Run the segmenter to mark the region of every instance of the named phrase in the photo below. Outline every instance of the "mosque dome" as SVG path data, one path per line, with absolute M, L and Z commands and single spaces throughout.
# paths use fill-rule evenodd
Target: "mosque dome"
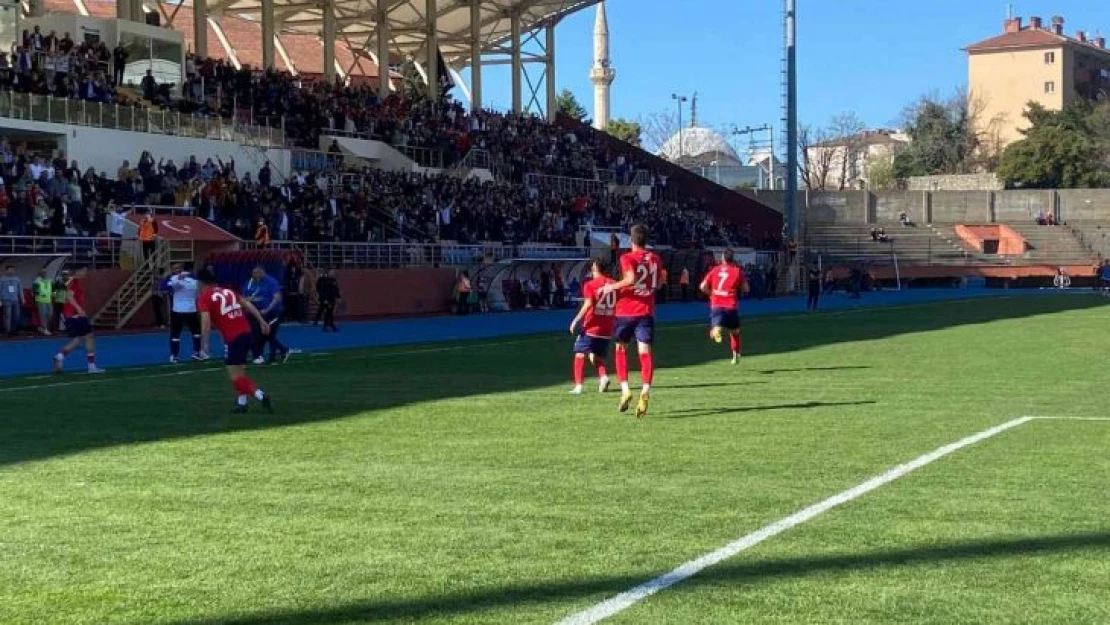
M 665 142 L 659 151 L 659 156 L 676 163 L 680 161 L 683 165 L 694 164 L 706 166 L 710 165 L 712 161 L 718 161 L 720 165 L 739 165 L 741 160 L 735 149 L 717 132 L 707 128 L 698 126 L 692 126 L 681 130 Z

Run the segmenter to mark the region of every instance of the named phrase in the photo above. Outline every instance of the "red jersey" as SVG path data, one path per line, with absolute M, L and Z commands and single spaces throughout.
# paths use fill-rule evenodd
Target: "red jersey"
M 613 279 L 603 276 L 584 283 L 582 290 L 582 297 L 593 301 L 593 306 L 587 312 L 583 320 L 583 333 L 588 336 L 598 338 L 612 338 L 615 322 L 615 309 L 617 302 L 617 295 L 614 291 L 600 296 L 598 292 L 603 285 L 613 283 Z
M 728 264 L 721 264 L 709 270 L 701 284 L 702 290 L 709 289 L 711 308 L 734 310 L 738 309 L 738 299 L 739 291 L 746 280 L 743 270 L 739 266 Z
M 229 343 L 240 336 L 251 331 L 238 295 L 233 291 L 219 287 L 205 287 L 201 292 L 197 304 L 198 312 L 209 313 L 212 326 L 219 332 L 225 343 Z
M 85 308 L 85 293 L 81 282 L 75 278 L 71 278 L 67 284 L 67 288 L 69 295 L 63 307 L 63 316 L 71 318 L 81 316 L 87 314 L 87 311 L 79 314 L 77 306 L 83 311 Z M 77 307 L 73 306 L 75 302 Z
M 622 255 L 619 262 L 622 276 L 632 271 L 636 279 L 633 286 L 623 289 L 619 294 L 616 309 L 616 317 L 637 317 L 654 316 L 656 291 L 661 287 L 662 263 L 660 258 L 655 252 L 647 250 L 635 250 Z

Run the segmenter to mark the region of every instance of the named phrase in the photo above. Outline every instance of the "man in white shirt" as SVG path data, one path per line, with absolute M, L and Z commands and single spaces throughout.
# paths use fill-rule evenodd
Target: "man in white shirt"
M 171 311 L 170 363 L 179 363 L 181 333 L 187 328 L 192 335 L 192 360 L 199 361 L 207 359 L 207 355 L 201 350 L 201 325 L 197 307 L 197 301 L 199 282 L 177 262 L 171 267 L 171 275 L 166 284 L 171 293 L 172 300 Z

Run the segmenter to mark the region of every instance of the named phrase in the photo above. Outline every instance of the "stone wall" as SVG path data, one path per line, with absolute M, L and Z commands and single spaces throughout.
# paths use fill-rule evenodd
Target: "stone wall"
M 907 188 L 911 191 L 1000 191 L 1004 189 L 1004 183 L 994 174 L 986 173 L 984 174 L 949 175 L 924 176 L 910 177 L 907 181 Z

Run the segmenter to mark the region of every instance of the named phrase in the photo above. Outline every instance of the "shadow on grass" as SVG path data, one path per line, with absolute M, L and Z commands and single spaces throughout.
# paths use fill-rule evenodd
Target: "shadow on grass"
M 764 380 L 742 380 L 718 382 L 697 383 L 689 384 L 654 384 L 652 388 L 657 389 L 688 389 L 709 388 L 734 387 L 769 384 L 771 382 Z
M 392 601 L 369 601 L 328 608 L 263 613 L 241 617 L 210 617 L 180 622 L 176 625 L 196 625 L 218 623 L 229 625 L 332 624 L 355 622 L 379 622 L 465 615 L 485 610 L 510 608 L 520 606 L 541 606 L 548 603 L 598 601 L 647 581 L 644 577 L 623 575 L 571 581 L 536 582 L 468 593 Z M 1015 556 L 1037 556 L 1070 551 L 1095 549 L 1110 551 L 1110 532 L 1007 539 L 925 546 L 906 549 L 864 553 L 767 560 L 755 562 L 730 562 L 707 569 L 668 591 L 673 592 L 708 584 L 726 583 L 749 586 L 785 578 L 798 578 L 826 572 L 851 572 Z
M 877 404 L 875 400 L 861 400 L 863 401 L 839 402 L 819 402 L 815 401 L 773 405 L 716 408 L 710 409 L 692 409 L 668 411 L 659 415 L 671 419 L 679 419 L 721 415 L 727 414 L 799 409 L 811 409 L 829 407 L 856 406 Z
M 174 373 L 162 371 L 95 379 L 67 376 L 59 379 L 0 381 L 0 466 L 115 446 L 326 421 L 417 404 L 491 394 L 508 394 L 552 386 L 570 373 L 570 337 L 550 334 L 493 343 L 486 341 L 455 342 L 448 346 L 353 351 L 318 360 L 305 360 L 278 367 L 252 369 L 251 374 L 275 395 L 277 410 L 273 415 L 255 412 L 240 418 L 227 415 L 233 395 L 222 370 Z M 888 337 L 1103 306 L 1104 300 L 1094 297 L 1035 297 L 949 302 L 840 314 L 754 318 L 745 333 L 746 355 L 775 355 L 827 345 L 876 340 Z M 742 387 L 754 383 L 743 367 L 731 368 L 720 347 L 706 340 L 703 326 L 663 327 L 657 349 L 659 393 L 667 392 L 667 371 L 717 362 L 720 370 L 706 369 L 707 380 L 673 388 Z M 800 375 L 820 372 L 823 379 L 840 374 L 857 377 L 867 375 L 866 365 L 801 367 Z M 774 409 L 757 407 L 721 410 L 717 413 Z M 803 403 L 781 409 L 821 407 Z
M 858 365 L 852 366 L 847 366 L 811 367 L 789 368 L 777 369 L 759 370 L 758 373 L 765 375 L 773 375 L 781 373 L 825 372 L 832 372 L 854 370 L 860 370 L 871 369 L 871 367 L 866 365 Z

